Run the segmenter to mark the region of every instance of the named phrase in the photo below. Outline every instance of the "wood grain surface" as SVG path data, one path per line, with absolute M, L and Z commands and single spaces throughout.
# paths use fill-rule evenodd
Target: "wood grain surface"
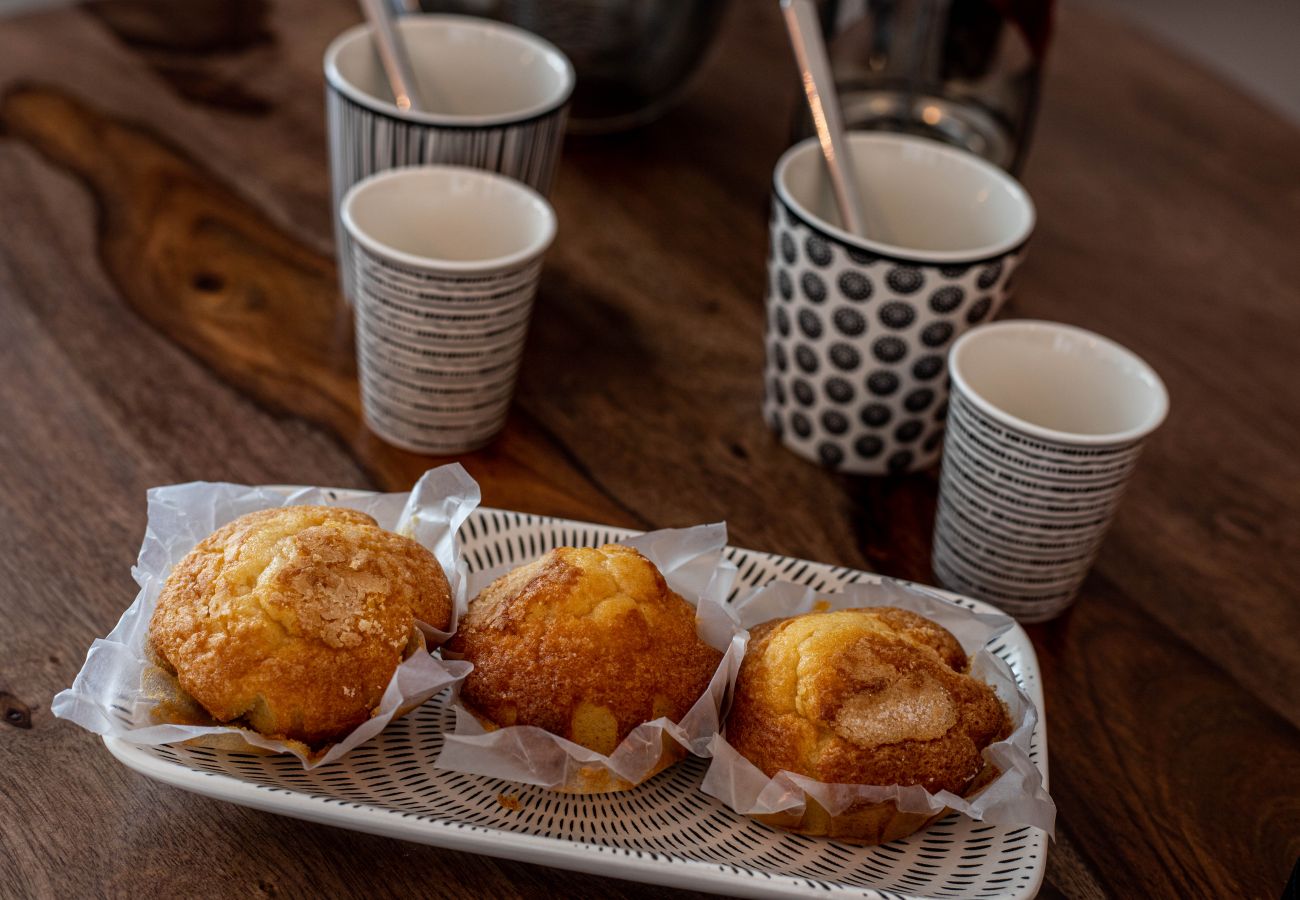
M 92 639 L 107 632 L 135 593 L 129 570 L 143 531 L 147 487 L 196 479 L 405 489 L 432 461 L 382 445 L 359 424 L 348 320 L 335 288 L 319 58 L 329 39 L 357 19 L 351 3 L 289 0 L 172 4 L 118 0 L 0 21 L 0 896 L 659 896 L 661 889 L 422 847 L 292 821 L 192 796 L 145 780 L 115 763 L 93 736 L 49 716 L 49 699 L 72 680 Z M 1106 333 L 1148 358 L 1169 384 L 1173 411 L 1150 446 L 1078 605 L 1060 621 L 1031 629 L 1044 671 L 1058 828 L 1044 896 L 1277 897 L 1300 851 L 1300 409 L 1295 348 L 1300 337 L 1300 132 L 1219 81 L 1128 30 L 1066 7 L 1058 23 L 1041 119 L 1025 177 L 1040 219 L 1007 316 L 1059 319 Z M 759 419 L 768 184 L 798 97 L 774 2 L 733 3 L 718 49 L 684 103 L 656 124 L 620 137 L 569 139 L 554 199 L 562 229 L 548 259 L 515 406 L 503 438 L 465 460 L 490 505 L 645 528 L 727 519 L 734 544 L 928 581 L 935 474 L 871 480 L 836 476 L 784 452 Z

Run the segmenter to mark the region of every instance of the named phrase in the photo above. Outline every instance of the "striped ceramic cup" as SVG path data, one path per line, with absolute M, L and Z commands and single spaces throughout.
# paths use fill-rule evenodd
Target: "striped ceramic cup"
M 536 191 L 506 177 L 462 166 L 407 167 L 371 176 L 355 185 L 343 198 L 340 217 L 350 240 L 350 273 L 354 287 L 355 332 L 363 410 L 369 428 L 391 444 L 417 452 L 446 455 L 472 450 L 489 442 L 504 425 L 515 384 L 544 253 L 556 233 L 556 220 L 550 205 Z
M 342 288 L 347 300 L 354 300 L 348 237 L 337 214 L 345 193 L 362 178 L 388 169 L 427 164 L 461 165 L 504 173 L 547 195 L 559 161 L 568 101 L 574 85 L 574 69 L 557 47 L 522 29 L 489 20 L 450 15 L 414 15 L 401 18 L 397 24 L 408 51 L 425 111 L 403 110 L 395 105 L 366 25 L 356 26 L 333 40 L 324 57 L 331 171 Z
M 953 345 L 948 363 L 952 381 L 933 554 L 934 571 L 945 587 L 992 602 L 1024 622 L 1051 619 L 1069 606 L 1092 563 L 1136 463 L 1144 439 L 1162 423 L 1169 402 L 1161 379 L 1146 363 L 1118 344 L 1085 330 L 1056 323 L 1011 320 L 974 328 Z

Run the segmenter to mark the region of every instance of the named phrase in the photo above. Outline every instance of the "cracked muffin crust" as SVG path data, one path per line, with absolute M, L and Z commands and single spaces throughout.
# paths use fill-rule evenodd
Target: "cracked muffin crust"
M 962 795 L 984 771 L 983 748 L 1009 735 L 1011 723 L 1005 707 L 991 687 L 967 674 L 968 661 L 959 643 L 947 630 L 914 612 L 888 607 L 814 613 L 766 623 L 754 630 L 738 677 L 726 734 L 733 747 L 771 777 L 782 769 L 826 782 L 877 785 L 920 785 L 930 792 L 945 790 Z
M 218 721 L 244 724 L 263 735 L 317 746 L 340 738 L 371 716 L 400 661 L 417 645 L 416 619 L 444 631 L 450 626 L 452 603 L 448 579 L 433 554 L 416 542 L 380 528 L 372 517 L 350 509 L 318 506 L 292 506 L 252 512 L 224 526 L 196 546 L 169 574 L 150 624 L 149 645 L 183 688 Z
M 558 548 L 494 581 L 474 599 L 446 650 L 475 664 L 462 687 L 460 699 L 487 726 L 535 725 L 607 756 L 638 725 L 663 716 L 677 723 L 704 692 L 723 655 L 696 636 L 695 609 L 669 588 L 659 570 L 636 550 L 613 544 L 594 549 Z

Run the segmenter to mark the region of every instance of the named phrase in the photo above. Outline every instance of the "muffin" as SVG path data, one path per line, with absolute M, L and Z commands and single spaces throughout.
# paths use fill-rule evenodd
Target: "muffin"
M 969 663 L 958 641 L 943 627 L 913 612 L 887 606 L 813 613 L 771 622 L 754 629 L 737 680 L 725 738 L 742 755 L 771 778 L 784 769 L 826 783 L 919 786 L 932 793 L 946 790 L 958 795 L 973 794 L 997 773 L 982 760 L 983 748 L 1010 735 L 1011 723 L 1005 706 L 990 686 L 968 675 Z M 937 816 L 900 813 L 892 803 L 858 804 L 833 817 L 811 797 L 804 813 L 757 816 L 764 822 L 807 834 L 865 843 L 892 841 L 918 830 Z
M 452 599 L 446 575 L 432 554 L 416 542 L 380 528 L 371 516 L 349 509 L 318 506 L 292 506 L 250 513 L 224 526 L 197 545 L 169 574 L 150 623 L 149 643 L 164 668 L 175 675 L 181 687 L 217 721 L 243 725 L 268 737 L 297 741 L 315 747 L 338 740 L 371 716 L 400 662 L 419 646 L 416 619 L 444 631 L 451 625 Z
M 594 549 L 558 548 L 492 582 L 471 603 L 446 651 L 473 663 L 474 668 L 461 687 L 460 700 L 488 728 L 521 725 L 537 726 L 606 756 L 637 726 L 663 716 L 677 723 L 705 691 L 723 655 L 696 636 L 695 609 L 669 588 L 659 570 L 636 550 L 613 544 Z M 681 757 L 679 745 L 668 739 L 657 772 Z M 631 785 L 592 785 L 591 790 L 608 790 Z

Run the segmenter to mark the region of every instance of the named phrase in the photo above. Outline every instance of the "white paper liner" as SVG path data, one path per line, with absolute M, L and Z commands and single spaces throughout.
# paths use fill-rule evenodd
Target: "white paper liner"
M 702 755 L 719 727 L 724 698 L 740 664 L 744 642 L 723 608 L 736 578 L 736 567 L 721 556 L 727 540 L 724 523 L 684 529 L 659 530 L 618 542 L 640 551 L 660 569 L 670 587 L 697 608 L 697 635 L 724 655 L 705 692 L 677 724 L 664 717 L 637 726 L 608 757 L 535 726 L 509 726 L 489 731 L 459 703 L 458 690 L 452 697 L 456 712 L 455 732 L 446 735 L 436 767 L 563 790 L 591 793 L 623 789 L 649 778 L 661 764 L 667 738 L 691 752 Z M 508 565 L 470 576 L 470 597 L 512 566 Z
M 397 716 L 415 708 L 446 687 L 459 683 L 470 672 L 469 664 L 432 657 L 424 648 L 442 643 L 451 635 L 419 622 L 421 647 L 398 666 L 372 717 L 334 745 L 313 750 L 298 742 L 269 739 L 245 728 L 218 724 L 170 724 L 165 709 L 185 704 L 201 712 L 180 690 L 174 679 L 153 662 L 147 647 L 148 629 L 158 597 L 171 570 L 198 543 L 220 527 L 251 511 L 301 504 L 349 507 L 372 515 L 382 527 L 409 536 L 432 551 L 450 580 L 454 615 L 464 604 L 468 573 L 457 548 L 456 531 L 480 501 L 479 486 L 458 463 L 427 471 L 410 493 L 368 494 L 311 487 L 292 489 L 197 482 L 150 489 L 148 493 L 148 523 L 138 562 L 131 572 L 141 590 L 108 637 L 94 641 L 72 687 L 57 694 L 50 711 L 93 732 L 138 744 L 167 744 L 197 739 L 234 750 L 249 745 L 265 750 L 294 754 L 308 770 L 334 761 L 382 731 Z
M 754 815 L 781 813 L 803 815 L 807 796 L 814 799 L 832 815 L 839 815 L 855 804 L 893 801 L 900 812 L 933 815 L 950 808 L 978 820 L 1001 825 L 1031 825 L 1053 834 L 1056 806 L 1042 785 L 1041 773 L 1029 757 L 1030 740 L 1038 717 L 1032 700 L 1021 690 L 1007 664 L 985 648 L 988 643 L 1013 626 L 1013 620 L 1004 615 L 974 613 L 922 588 L 885 579 L 883 583 L 850 585 L 835 594 L 819 594 L 805 586 L 776 581 L 738 600 L 729 609 L 738 627 L 746 630 L 767 621 L 810 612 L 890 605 L 913 611 L 946 627 L 961 644 L 971 661 L 971 674 L 991 685 L 1006 704 L 1014 727 L 1011 736 L 984 749 L 984 758 L 1001 773 L 975 796 L 964 798 L 947 791 L 932 794 L 920 786 L 877 786 L 826 783 L 783 770 L 771 779 L 741 755 L 718 733 L 708 742 L 708 749 L 713 758 L 700 789 L 741 814 Z M 747 644 L 747 630 L 740 637 Z

